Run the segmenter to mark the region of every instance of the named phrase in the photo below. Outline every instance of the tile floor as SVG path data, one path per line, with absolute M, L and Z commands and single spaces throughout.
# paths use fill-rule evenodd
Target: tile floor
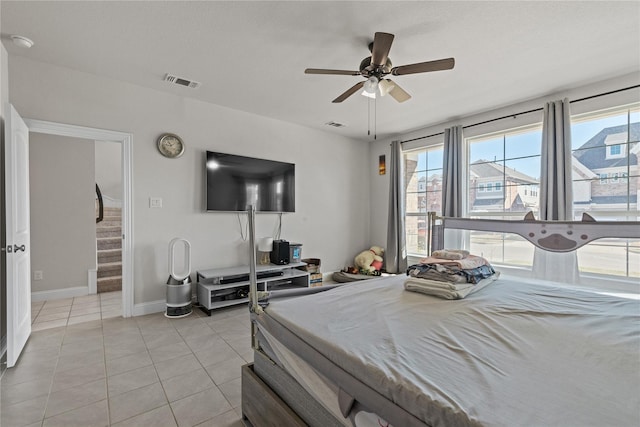
M 122 313 L 122 292 L 118 291 L 72 298 L 48 301 L 32 302 L 32 330 L 35 331 L 70 325 L 90 321 L 117 317 L 121 317 Z
M 243 425 L 240 419 L 241 388 L 240 367 L 251 360 L 249 311 L 245 305 L 216 311 L 209 317 L 196 308 L 190 316 L 180 319 L 168 319 L 161 313 L 125 319 L 121 317 L 108 317 L 76 323 L 75 317 L 97 314 L 73 311 L 84 300 L 75 297 L 65 308 L 66 318 L 37 321 L 39 316 L 49 316 L 47 308 L 55 310 L 55 304 L 44 303 L 35 317 L 35 325 L 64 319 L 65 325 L 38 330 L 34 330 L 16 366 L 7 370 L 0 381 L 0 423 L 1 427 L 36 426 L 90 427 L 95 426 L 181 426 L 238 427 Z

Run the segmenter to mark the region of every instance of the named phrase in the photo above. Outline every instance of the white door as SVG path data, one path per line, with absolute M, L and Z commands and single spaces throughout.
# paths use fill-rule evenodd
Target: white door
M 31 330 L 30 235 L 29 178 L 29 131 L 26 125 L 13 106 L 10 106 L 10 113 L 5 124 L 5 175 L 6 187 L 5 192 L 6 222 L 7 294 L 7 362 L 8 368 L 14 366 L 29 337 Z

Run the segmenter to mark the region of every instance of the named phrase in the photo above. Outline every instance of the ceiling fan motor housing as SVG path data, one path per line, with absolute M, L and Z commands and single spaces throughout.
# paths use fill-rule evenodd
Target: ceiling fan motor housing
M 376 67 L 376 66 L 371 64 L 371 56 L 365 58 L 361 61 L 359 69 L 362 76 L 368 78 L 372 76 L 376 76 L 379 80 L 384 76 L 390 73 L 392 68 L 391 60 L 388 57 L 385 65 Z

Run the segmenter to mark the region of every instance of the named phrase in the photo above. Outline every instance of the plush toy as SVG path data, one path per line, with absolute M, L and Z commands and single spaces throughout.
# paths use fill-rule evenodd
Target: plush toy
M 368 250 L 362 252 L 355 257 L 355 265 L 361 270 L 369 274 L 378 271 L 382 268 L 383 260 L 382 255 L 384 251 L 381 247 L 373 246 Z

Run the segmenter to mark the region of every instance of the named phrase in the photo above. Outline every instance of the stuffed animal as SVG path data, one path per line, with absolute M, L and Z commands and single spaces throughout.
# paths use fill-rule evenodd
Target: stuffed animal
M 361 270 L 368 274 L 378 271 L 382 268 L 383 260 L 382 255 L 384 251 L 381 247 L 373 246 L 368 250 L 362 252 L 355 257 L 355 265 Z

